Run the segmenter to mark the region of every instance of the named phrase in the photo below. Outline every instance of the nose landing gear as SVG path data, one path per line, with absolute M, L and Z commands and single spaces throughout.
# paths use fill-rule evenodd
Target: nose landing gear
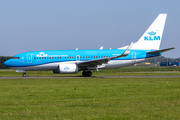
M 26 77 L 26 73 L 23 73 L 22 76 L 25 77 Z
M 92 72 L 90 71 L 83 71 L 82 74 L 84 77 L 91 77 L 92 76 Z

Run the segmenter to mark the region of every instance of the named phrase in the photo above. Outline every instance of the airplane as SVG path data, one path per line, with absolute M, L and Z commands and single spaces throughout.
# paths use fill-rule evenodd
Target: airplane
M 165 49 L 159 49 L 161 44 L 162 36 L 166 20 L 167 14 L 159 14 L 158 16 L 137 42 L 133 43 L 131 41 L 130 45 L 115 49 L 105 49 L 81 50 L 54 50 L 34 51 L 26 52 L 15 55 L 14 57 L 4 62 L 4 65 L 8 67 L 12 68 L 16 70 L 16 72 L 23 72 L 22 76 L 25 77 L 26 75 L 25 71 L 39 71 L 43 70 L 46 71 L 52 70 L 54 74 L 55 73 L 60 74 L 74 74 L 80 72 L 78 71 L 83 71 L 81 76 L 85 76 L 89 77 L 93 75 L 92 74 L 91 70 L 105 69 L 118 68 L 128 66 L 145 61 L 146 60 L 161 56 L 163 52 L 169 51 L 170 50 L 175 49 L 174 47 Z

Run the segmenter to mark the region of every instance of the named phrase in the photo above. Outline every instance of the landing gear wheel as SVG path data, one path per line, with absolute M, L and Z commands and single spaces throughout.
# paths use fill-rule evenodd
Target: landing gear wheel
M 26 77 L 26 73 L 23 73 L 22 76 L 25 77 Z
M 90 77 L 92 76 L 92 72 L 91 71 L 87 71 L 87 76 Z
M 83 71 L 82 74 L 84 77 L 87 76 L 87 72 L 85 71 Z
M 92 76 L 92 72 L 90 71 L 83 71 L 82 74 L 84 77 L 91 77 Z

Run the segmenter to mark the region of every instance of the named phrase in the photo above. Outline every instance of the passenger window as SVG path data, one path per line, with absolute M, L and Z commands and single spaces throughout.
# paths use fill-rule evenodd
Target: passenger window
M 43 58 L 46 59 L 46 57 Z
M 36 57 L 33 58 L 36 59 Z
M 41 59 L 41 57 L 38 58 Z

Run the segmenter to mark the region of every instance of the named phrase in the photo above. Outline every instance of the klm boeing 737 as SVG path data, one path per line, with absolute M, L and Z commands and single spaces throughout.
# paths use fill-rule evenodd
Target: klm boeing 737
M 92 76 L 92 72 L 89 70 L 105 69 L 114 68 L 118 68 L 127 66 L 131 65 L 156 57 L 161 56 L 162 53 L 169 50 L 174 49 L 174 48 L 163 49 L 159 49 L 161 41 L 167 15 L 168 14 L 159 14 L 158 16 L 142 36 L 138 41 L 134 43 L 132 42 L 129 46 L 125 46 L 117 49 L 108 49 L 86 50 L 55 50 L 35 51 L 27 52 L 15 55 L 12 59 L 7 60 L 4 64 L 5 65 L 16 70 L 16 72 L 22 72 L 24 77 L 26 76 L 25 70 L 26 71 L 52 70 L 54 74 L 55 73 L 62 74 L 72 74 L 80 72 L 78 71 L 83 71 L 82 74 L 84 76 Z

